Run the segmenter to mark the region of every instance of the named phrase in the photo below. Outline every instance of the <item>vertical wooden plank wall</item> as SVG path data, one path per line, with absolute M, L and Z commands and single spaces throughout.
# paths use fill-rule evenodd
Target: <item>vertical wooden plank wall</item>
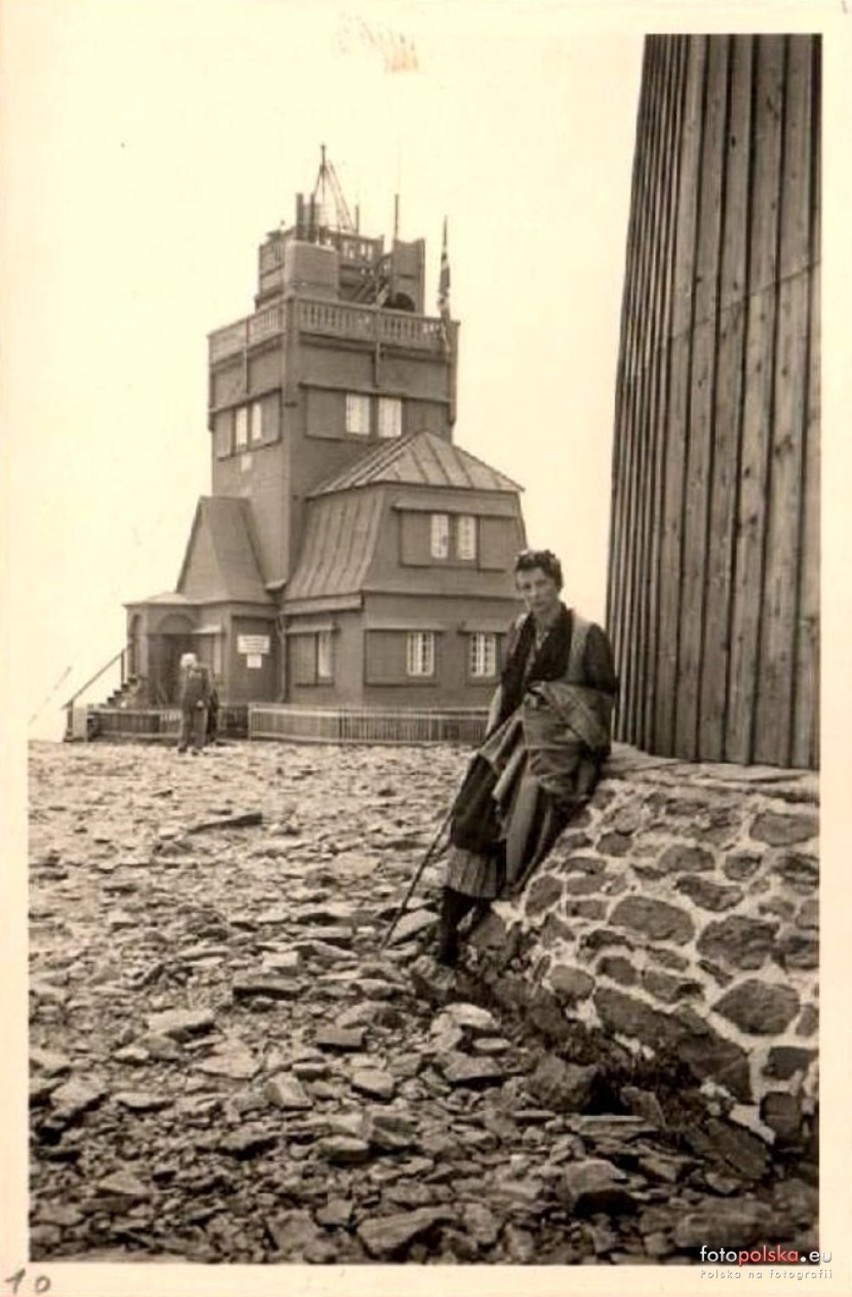
M 607 620 L 613 637 L 621 682 L 617 736 L 650 752 L 690 759 L 815 768 L 818 764 L 819 319 L 820 38 L 806 35 L 648 37 L 645 44 L 628 237 L 615 422 Z

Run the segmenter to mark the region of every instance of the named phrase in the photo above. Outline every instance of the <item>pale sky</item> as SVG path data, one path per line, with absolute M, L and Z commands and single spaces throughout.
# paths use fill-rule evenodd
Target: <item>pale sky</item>
M 427 238 L 427 311 L 434 314 L 443 216 L 448 216 L 453 315 L 461 321 L 457 442 L 522 484 L 528 538 L 563 555 L 569 598 L 593 618 L 603 616 L 615 369 L 642 34 L 558 25 L 540 14 L 377 3 L 358 7 L 237 0 L 18 0 L 5 6 L 7 64 L 28 73 L 15 81 L 5 126 L 8 246 L 14 248 L 12 326 L 5 341 L 13 550 L 28 566 L 12 565 L 24 596 L 38 584 L 26 625 L 28 715 L 37 710 L 67 666 L 72 669 L 34 733 L 56 732 L 56 705 L 122 646 L 125 602 L 174 588 L 197 498 L 211 489 L 206 404 L 206 334 L 252 311 L 257 245 L 279 222 L 292 223 L 295 191 L 311 191 L 324 142 L 351 206 L 360 205 L 362 230 L 391 238 L 394 192 L 400 192 L 401 238 Z M 388 71 L 385 56 L 399 35 L 416 54 L 417 70 Z

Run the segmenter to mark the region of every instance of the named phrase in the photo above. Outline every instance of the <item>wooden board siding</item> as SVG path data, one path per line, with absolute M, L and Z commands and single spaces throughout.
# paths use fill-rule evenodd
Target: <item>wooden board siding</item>
M 703 633 L 705 649 L 698 704 L 702 721 L 703 754 L 718 762 L 724 758 L 730 660 L 729 616 L 733 594 L 733 566 L 736 538 L 736 508 L 739 447 L 742 432 L 743 378 L 746 315 L 745 292 L 748 270 L 748 237 L 752 149 L 746 146 L 750 137 L 752 114 L 754 43 L 750 37 L 731 41 L 729 68 L 729 109 L 724 162 L 725 188 L 719 280 L 719 303 L 715 384 L 713 399 L 713 465 L 709 491 L 710 509 Z
M 645 45 L 627 249 L 616 409 L 607 613 L 621 680 L 618 737 L 655 753 L 692 759 L 816 767 L 818 760 L 819 305 L 819 169 L 820 45 L 815 35 L 648 37 Z

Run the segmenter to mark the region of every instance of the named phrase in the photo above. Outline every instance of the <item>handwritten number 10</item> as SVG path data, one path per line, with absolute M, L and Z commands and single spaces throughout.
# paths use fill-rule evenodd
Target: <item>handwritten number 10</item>
M 26 1275 L 26 1269 L 22 1268 L 13 1275 L 3 1280 L 3 1282 L 11 1286 L 11 1290 L 14 1297 L 18 1294 L 21 1285 Z M 39 1275 L 35 1277 L 33 1291 L 39 1295 L 45 1294 L 51 1289 L 51 1281 L 47 1275 Z

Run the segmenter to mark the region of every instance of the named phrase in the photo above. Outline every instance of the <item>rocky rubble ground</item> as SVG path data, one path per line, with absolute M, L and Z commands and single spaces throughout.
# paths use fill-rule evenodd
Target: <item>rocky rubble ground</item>
M 169 1259 L 201 1262 L 647 1264 L 695 1263 L 698 1247 L 807 1242 L 817 1191 L 797 1172 L 718 1155 L 720 1147 L 675 1139 L 653 1090 L 632 1087 L 615 1100 L 588 1059 L 578 1062 L 491 1005 L 463 973 L 443 995 L 431 995 L 427 947 L 434 927 L 440 865 L 430 866 L 389 950 L 379 951 L 385 928 L 440 823 L 467 756 L 450 748 L 341 748 L 227 744 L 194 759 L 157 746 L 33 744 L 30 763 L 31 945 L 31 1247 L 33 1259 Z

